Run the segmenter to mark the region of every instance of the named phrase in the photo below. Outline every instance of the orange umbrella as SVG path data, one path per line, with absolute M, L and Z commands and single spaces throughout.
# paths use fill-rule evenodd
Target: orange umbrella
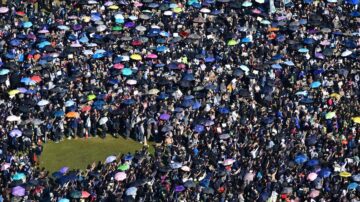
M 273 32 L 272 32 L 268 35 L 268 39 L 272 40 L 276 38 L 276 34 Z
M 68 112 L 66 115 L 67 118 L 76 118 L 80 115 L 76 112 Z
M 34 60 L 36 61 L 40 59 L 41 57 L 41 55 L 39 54 L 35 54 L 33 57 Z
M 38 83 L 42 81 L 40 80 L 42 80 L 40 76 L 36 75 L 34 77 L 33 75 L 30 79 L 35 82 Z
M 275 27 L 270 27 L 268 30 L 268 32 L 275 32 L 279 31 L 279 28 Z

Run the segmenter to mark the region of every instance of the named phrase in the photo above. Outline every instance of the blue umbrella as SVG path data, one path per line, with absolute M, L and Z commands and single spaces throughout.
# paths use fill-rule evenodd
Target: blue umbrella
M 183 78 L 183 80 L 194 81 L 195 79 L 194 75 L 192 74 L 186 74 Z
M 52 172 L 52 176 L 57 179 L 58 178 L 62 177 L 64 174 L 58 171 L 57 171 L 53 173 Z
M 274 64 L 270 66 L 274 69 L 282 69 L 281 65 L 279 64 Z
M 241 42 L 246 43 L 250 43 L 251 41 L 251 39 L 246 37 L 246 38 L 241 39 Z
M 190 100 L 194 99 L 194 96 L 192 95 L 187 95 L 183 98 L 186 100 Z
M 25 77 L 21 79 L 20 82 L 26 84 L 27 85 L 31 83 L 32 81 L 29 77 Z
M 159 118 L 162 120 L 169 120 L 170 119 L 170 115 L 168 114 L 161 114 Z
M 136 103 L 137 102 L 133 99 L 127 99 L 122 102 L 122 103 L 126 105 L 132 105 Z
M 311 89 L 312 88 L 317 88 L 321 86 L 321 82 L 317 81 L 316 81 L 310 84 Z
M 1 69 L 0 71 L 0 75 L 6 75 L 11 71 L 8 69 Z
M 270 59 L 273 60 L 279 60 L 283 58 L 283 55 L 279 54 L 278 54 L 274 56 Z
M 165 46 L 158 46 L 157 48 L 156 46 L 156 51 L 159 52 L 163 52 L 167 50 L 167 47 Z
M 319 176 L 323 178 L 326 178 L 330 176 L 331 175 L 331 171 L 330 168 L 325 167 L 327 168 L 322 168 L 319 173 Z
M 121 71 L 124 76 L 128 76 L 132 75 L 132 70 L 129 68 L 125 68 L 121 70 Z
M 21 40 L 18 39 L 14 39 L 10 41 L 10 45 L 15 46 L 19 46 L 21 44 Z
M 5 57 L 8 59 L 14 59 L 16 56 L 14 53 L 8 52 L 5 54 Z
M 65 115 L 64 111 L 56 111 L 54 114 L 55 117 L 61 117 Z
M 308 159 L 308 157 L 304 154 L 299 154 L 295 156 L 295 160 L 294 160 L 297 164 L 301 164 L 305 163 Z
M 104 55 L 100 53 L 95 53 L 97 54 L 93 54 L 92 57 L 94 59 L 99 59 L 104 57 Z
M 72 174 L 63 176 L 57 179 L 57 182 L 62 185 L 66 184 L 67 183 L 72 181 L 76 181 L 78 178 L 76 174 L 74 173 Z
M 307 53 L 309 50 L 306 48 L 301 48 L 297 50 L 299 51 L 297 52 L 303 53 Z
M 202 133 L 204 130 L 205 129 L 203 125 L 198 124 L 194 127 L 194 131 L 198 133 Z
M 218 112 L 219 110 L 219 113 L 223 114 L 227 114 L 231 111 L 226 107 L 219 107 Z
M 312 38 L 305 38 L 303 42 L 304 44 L 308 44 L 309 45 L 315 43 L 315 40 Z
M 347 3 L 353 5 L 358 5 L 360 2 L 359 0 L 346 0 Z
M 52 44 L 48 41 L 44 41 L 42 42 L 38 44 L 37 43 L 38 48 L 42 49 L 43 48 L 46 46 L 50 45 Z
M 356 190 L 359 185 L 359 184 L 355 182 L 353 182 L 351 183 L 347 186 L 348 191 L 349 190 Z
M 312 4 L 313 2 L 313 0 L 304 0 L 304 3 L 307 4 Z
M 192 100 L 184 100 L 181 105 L 184 107 L 191 107 L 194 103 L 194 101 Z
M 105 102 L 102 100 L 98 100 L 94 102 L 93 105 L 96 106 L 101 106 L 105 105 Z
M 24 173 L 16 173 L 12 176 L 12 180 L 19 180 L 26 179 L 26 177 Z
M 206 57 L 205 60 L 206 63 L 210 63 L 215 61 L 215 58 L 213 57 Z
M 350 14 L 350 16 L 355 17 L 359 17 L 360 16 L 360 12 L 358 11 L 352 11 Z
M 315 159 L 313 159 L 309 160 L 306 164 L 307 166 L 312 167 L 319 165 L 319 160 Z
M 25 22 L 21 25 L 25 28 L 28 28 L 32 26 L 33 25 L 32 22 L 28 21 L 29 22 Z
M 65 105 L 66 107 L 70 107 L 76 104 L 75 103 L 73 100 L 69 100 L 65 102 Z
M 192 109 L 199 109 L 201 107 L 201 103 L 197 101 L 193 103 L 195 104 L 192 105 Z
M 165 99 L 169 98 L 169 95 L 163 92 L 161 92 L 157 98 L 157 99 L 161 100 L 165 100 Z

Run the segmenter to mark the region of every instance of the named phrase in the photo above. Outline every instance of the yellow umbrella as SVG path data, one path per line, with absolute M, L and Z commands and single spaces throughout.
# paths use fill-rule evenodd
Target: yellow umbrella
M 83 16 L 82 18 L 84 22 L 90 22 L 91 18 L 92 17 L 87 16 Z
M 116 10 L 119 9 L 119 6 L 115 5 L 110 5 L 112 6 L 107 7 L 112 10 Z
M 174 14 L 175 13 L 179 13 L 182 12 L 182 8 L 176 7 L 174 8 L 173 9 Z
M 232 39 L 228 41 L 227 45 L 229 46 L 233 46 L 238 44 L 238 42 L 236 40 Z
M 335 117 L 336 116 L 336 112 L 328 112 L 325 116 L 326 119 L 331 119 Z
M 142 60 L 142 59 L 141 55 L 137 54 L 133 54 L 129 57 L 134 60 L 139 60 L 137 61 L 141 60 Z
M 360 116 L 356 117 L 352 117 L 352 120 L 356 123 L 360 123 Z
M 96 97 L 96 95 L 92 94 L 87 96 L 88 101 L 94 100 Z
M 336 98 L 338 101 L 341 97 L 341 95 L 337 93 L 334 93 L 330 94 L 330 97 Z
M 339 175 L 342 177 L 351 177 L 352 176 L 351 173 L 344 171 L 342 173 L 341 171 Z
M 18 94 L 20 91 L 16 89 L 15 90 L 11 90 L 7 93 L 11 96 Z

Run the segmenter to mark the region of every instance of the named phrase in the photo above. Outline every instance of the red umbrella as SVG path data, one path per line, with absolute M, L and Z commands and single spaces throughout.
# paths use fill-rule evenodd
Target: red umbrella
M 40 76 L 36 75 L 34 76 L 33 77 L 32 75 L 31 80 L 37 83 L 41 82 L 41 80 L 42 80 Z
M 82 107 L 81 111 L 84 112 L 90 111 L 91 110 L 91 106 L 85 106 L 83 107 Z
M 138 46 L 142 45 L 142 41 L 138 40 L 134 40 L 133 42 L 132 40 L 132 45 L 134 46 Z
M 114 63 L 114 68 L 117 69 L 123 69 L 124 67 L 124 65 L 119 63 L 115 64 Z
M 81 197 L 84 198 L 88 198 L 90 195 L 90 193 L 86 191 L 82 191 L 82 193 Z
M 17 11 L 16 14 L 17 15 L 22 17 L 26 15 L 25 12 L 21 11 Z

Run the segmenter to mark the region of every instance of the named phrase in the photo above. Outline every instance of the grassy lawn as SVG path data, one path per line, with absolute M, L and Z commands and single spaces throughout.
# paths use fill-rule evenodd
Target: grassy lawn
M 40 158 L 40 167 L 45 167 L 48 171 L 52 172 L 56 171 L 62 167 L 67 166 L 71 169 L 82 169 L 86 168 L 88 164 L 95 162 L 101 161 L 105 161 L 106 157 L 112 155 L 117 155 L 126 153 L 130 152 L 132 153 L 142 148 L 143 145 L 131 139 L 127 140 L 121 137 L 119 138 L 114 138 L 109 135 L 105 139 L 97 138 L 65 140 L 61 142 L 57 143 L 53 142 L 48 142 L 44 144 L 44 150 Z M 150 145 L 149 149 L 150 153 L 154 153 L 154 149 L 151 143 L 147 143 Z

